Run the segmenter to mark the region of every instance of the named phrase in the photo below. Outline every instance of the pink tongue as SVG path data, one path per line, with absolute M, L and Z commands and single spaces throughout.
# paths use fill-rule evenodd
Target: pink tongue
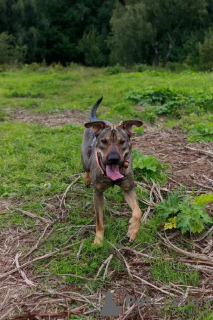
M 109 177 L 112 181 L 113 179 L 113 181 L 124 177 L 124 176 L 120 174 L 119 169 L 119 165 L 106 165 L 106 171 L 107 177 Z

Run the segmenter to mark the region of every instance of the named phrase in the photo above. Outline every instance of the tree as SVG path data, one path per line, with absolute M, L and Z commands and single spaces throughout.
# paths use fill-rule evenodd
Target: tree
M 129 2 L 124 6 L 117 1 L 116 7 L 113 13 L 111 20 L 111 24 L 112 36 L 110 37 L 108 42 L 111 49 L 111 63 L 119 63 L 123 65 L 129 65 L 135 63 L 146 63 L 148 59 L 149 50 L 150 44 L 153 40 L 154 35 L 153 30 L 151 23 L 147 20 L 147 11 L 144 3 L 142 2 L 133 3 Z
M 8 64 L 12 63 L 23 62 L 26 52 L 26 47 L 17 45 L 15 41 L 13 36 L 5 33 L 1 33 L 0 36 L 0 53 L 1 51 L 0 60 L 0 64 Z
M 99 60 L 101 55 L 103 60 L 107 61 L 107 56 L 109 55 L 109 51 L 104 43 L 108 36 L 109 22 L 113 6 L 114 0 L 107 0 L 103 1 L 99 0 L 81 0 L 77 1 L 63 0 L 47 0 L 46 7 L 46 15 L 49 22 L 49 28 L 43 33 L 46 40 L 45 46 L 46 48 L 46 59 L 49 64 L 52 61 L 60 62 L 64 64 L 71 61 L 79 62 L 83 62 L 87 64 L 94 64 L 94 58 L 89 58 L 88 49 L 90 40 L 92 41 L 96 48 L 90 48 L 90 52 L 94 57 L 95 51 L 99 50 Z M 100 65 L 103 63 L 99 61 L 96 65 Z M 100 43 L 96 45 L 95 40 Z
M 36 0 L 0 0 L 0 22 L 1 20 L 0 29 L 0 33 L 4 32 L 12 36 L 14 40 L 19 47 L 24 46 L 27 50 L 26 54 L 26 58 L 28 62 L 36 61 L 37 57 L 38 49 L 40 38 L 40 32 L 45 26 L 46 20 L 42 12 L 43 11 L 39 11 Z
M 194 30 L 202 26 L 207 13 L 207 6 L 208 4 L 206 0 L 190 0 L 186 1 L 182 0 L 125 0 L 121 2 L 117 2 L 111 21 L 112 31 L 112 35 L 109 42 L 112 57 L 114 62 L 127 63 L 141 63 L 148 62 L 150 63 L 154 61 L 157 67 L 160 59 L 164 68 L 169 58 L 175 60 L 179 59 L 172 53 L 175 45 L 180 51 L 183 46 L 183 34 L 189 34 Z M 176 56 L 179 50 L 176 50 Z
M 200 59 L 200 63 L 203 69 L 208 69 L 213 70 L 213 30 L 211 29 L 206 33 L 205 38 L 203 44 L 200 43 L 199 45 Z

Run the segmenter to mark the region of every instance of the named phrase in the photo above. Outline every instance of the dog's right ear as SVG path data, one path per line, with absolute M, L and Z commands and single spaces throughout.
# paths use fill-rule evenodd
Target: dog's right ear
M 108 125 L 103 121 L 96 121 L 92 122 L 89 122 L 83 125 L 87 128 L 91 128 L 92 127 L 93 132 L 96 136 L 99 135 L 102 130 L 110 126 Z

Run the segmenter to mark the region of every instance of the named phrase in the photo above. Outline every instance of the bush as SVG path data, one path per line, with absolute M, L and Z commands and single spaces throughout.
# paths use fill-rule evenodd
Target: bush
M 205 210 L 204 205 L 207 203 L 212 201 L 212 196 L 210 195 L 206 200 L 207 196 L 204 200 L 206 201 L 201 201 L 201 199 L 197 197 L 193 203 L 188 196 L 183 199 L 179 197 L 178 193 L 174 193 L 169 196 L 168 200 L 163 200 L 157 207 L 156 213 L 157 217 L 160 221 L 165 223 L 164 229 L 179 228 L 183 234 L 188 231 L 192 233 L 200 232 L 204 229 L 206 224 L 213 224 L 213 220 L 208 214 Z
M 100 67 L 108 64 L 108 49 L 106 49 L 106 46 L 104 37 L 101 33 L 100 35 L 94 28 L 92 30 L 88 32 L 89 33 L 84 32 L 82 39 L 79 41 L 78 46 L 79 51 L 84 54 L 84 63 L 88 66 L 93 66 Z
M 20 45 L 16 44 L 15 39 L 13 36 L 9 35 L 6 33 L 1 33 L 0 36 L 0 53 L 1 51 L 0 60 L 0 64 L 11 64 L 23 62 L 26 54 L 26 47 L 24 46 L 18 46 Z
M 204 43 L 199 45 L 200 59 L 200 61 L 202 69 L 208 69 L 212 71 L 213 69 L 213 30 L 210 29 L 208 33 L 206 35 L 204 41 Z

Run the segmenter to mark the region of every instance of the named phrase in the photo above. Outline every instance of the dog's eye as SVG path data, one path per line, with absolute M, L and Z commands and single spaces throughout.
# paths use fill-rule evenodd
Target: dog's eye
M 100 141 L 102 142 L 102 143 L 106 145 L 107 144 L 107 140 L 105 139 L 104 139 Z
M 126 140 L 122 140 L 118 143 L 120 143 L 120 145 L 124 145 L 125 141 Z

